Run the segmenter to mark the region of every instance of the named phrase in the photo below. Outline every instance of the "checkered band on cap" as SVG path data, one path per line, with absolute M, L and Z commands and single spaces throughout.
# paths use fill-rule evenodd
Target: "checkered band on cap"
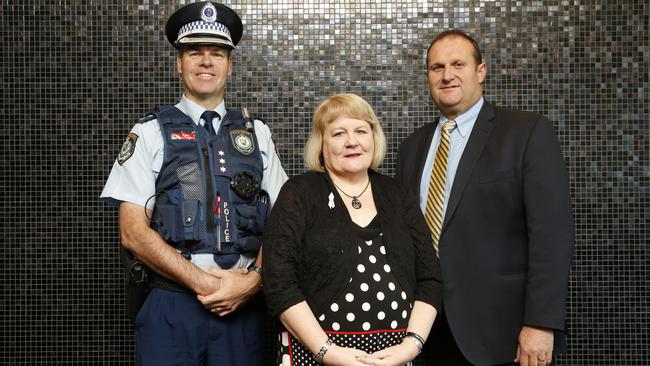
M 232 41 L 230 33 L 227 27 L 222 24 L 217 22 L 211 23 L 202 20 L 189 23 L 180 28 L 176 42 L 177 43 L 183 43 L 181 40 L 185 37 L 195 35 L 213 35 L 221 37 L 227 39 L 232 46 Z

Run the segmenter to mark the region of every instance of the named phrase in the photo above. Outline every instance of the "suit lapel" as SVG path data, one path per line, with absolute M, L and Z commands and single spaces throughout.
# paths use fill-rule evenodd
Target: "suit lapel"
M 474 126 L 469 140 L 460 160 L 456 173 L 443 224 L 443 232 L 448 222 L 452 217 L 463 193 L 470 176 L 487 142 L 491 132 L 495 126 L 494 115 L 494 107 L 488 103 L 486 101 L 478 116 Z
M 439 118 L 436 118 L 435 122 L 427 127 L 427 129 L 423 131 L 424 133 L 424 139 L 423 143 L 419 145 L 415 157 L 424 157 L 419 159 L 415 159 L 419 164 L 414 172 L 413 178 L 416 183 L 416 192 L 418 196 L 421 188 L 421 179 L 424 173 L 423 170 L 427 159 L 427 155 L 429 151 L 433 137 L 434 133 L 439 122 Z M 429 171 L 429 176 L 431 174 Z

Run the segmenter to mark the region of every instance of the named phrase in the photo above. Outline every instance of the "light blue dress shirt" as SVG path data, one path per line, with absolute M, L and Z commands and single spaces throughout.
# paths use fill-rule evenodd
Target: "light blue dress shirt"
M 483 96 L 470 109 L 456 118 L 457 127 L 452 131 L 451 136 L 450 148 L 447 167 L 443 213 L 445 213 L 452 188 L 457 168 L 472 131 L 473 127 L 484 102 Z M 428 193 L 429 183 L 437 149 L 441 139 L 441 129 L 443 124 L 448 121 L 447 117 L 441 115 L 428 151 L 427 156 L 420 183 L 420 192 L 419 201 L 422 212 L 425 212 Z

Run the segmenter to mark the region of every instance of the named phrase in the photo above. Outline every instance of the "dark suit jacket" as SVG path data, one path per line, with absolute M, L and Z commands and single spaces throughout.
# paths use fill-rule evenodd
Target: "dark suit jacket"
M 440 242 L 440 261 L 443 283 L 443 307 L 456 342 L 467 359 L 476 365 L 491 365 L 510 362 L 514 359 L 518 343 L 518 334 L 523 325 L 555 329 L 555 352 L 564 350 L 565 307 L 574 238 L 567 172 L 556 135 L 549 120 L 537 114 L 499 108 L 485 102 L 480 112 L 458 166 L 443 225 Z M 420 181 L 427 152 L 437 124 L 429 123 L 417 130 L 402 143 L 399 149 L 397 178 L 419 196 Z

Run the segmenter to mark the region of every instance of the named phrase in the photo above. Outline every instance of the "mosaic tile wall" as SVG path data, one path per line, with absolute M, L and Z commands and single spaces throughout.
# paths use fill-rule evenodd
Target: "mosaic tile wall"
M 228 105 L 248 107 L 267 121 L 274 133 L 286 169 L 291 176 L 303 171 L 301 152 L 308 132 L 311 113 L 320 100 L 336 92 L 351 91 L 364 96 L 374 107 L 384 125 L 390 148 L 382 172 L 395 173 L 395 148 L 410 132 L 437 115 L 427 92 L 424 64 L 425 50 L 433 34 L 450 27 L 460 27 L 479 37 L 489 67 L 485 95 L 490 102 L 547 114 L 555 123 L 569 167 L 577 232 L 576 252 L 570 281 L 568 353 L 559 358 L 559 365 L 650 365 L 649 305 L 650 269 L 648 222 L 650 218 L 649 147 L 650 6 L 645 0 L 431 1 L 254 1 L 231 3 L 242 16 L 246 28 L 241 46 L 234 55 L 235 69 L 228 88 Z M 132 330 L 124 315 L 123 275 L 118 258 L 117 213 L 97 200 L 120 145 L 134 121 L 158 104 L 175 103 L 182 91 L 173 67 L 174 52 L 163 37 L 164 21 L 182 1 L 89 0 L 31 1 L 0 0 L 0 78 L 0 119 L 3 131 L 0 186 L 6 196 L 0 201 L 0 222 L 4 247 L 0 262 L 0 364 L 134 364 Z

